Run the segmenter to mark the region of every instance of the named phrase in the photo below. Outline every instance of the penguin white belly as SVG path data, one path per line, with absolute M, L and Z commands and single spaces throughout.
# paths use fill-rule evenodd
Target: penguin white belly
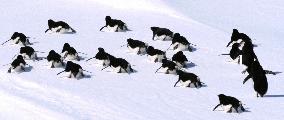
M 12 39 L 12 41 L 15 45 L 16 44 L 19 42 L 20 37 L 16 37 L 15 39 Z
M 72 55 L 68 54 L 65 59 L 70 60 L 77 60 L 78 59 L 78 55 L 74 54 L 76 55 Z
M 112 67 L 114 73 L 115 72 L 116 73 L 123 72 L 123 69 L 122 71 L 121 66 L 116 66 L 118 67 Z
M 165 35 L 160 35 L 162 36 L 155 35 L 154 38 L 154 40 L 167 41 L 173 40 L 172 39 L 172 37 Z
M 61 34 L 67 33 L 71 32 L 70 29 L 61 28 L 59 32 Z
M 23 53 L 21 54 L 25 60 L 33 60 L 37 58 L 37 54 L 35 52 L 30 56 L 29 56 L 25 53 Z
M 140 54 L 145 55 L 146 53 L 146 47 L 141 47 L 140 50 Z
M 108 25 L 109 26 L 107 26 L 101 31 L 108 32 L 116 32 L 116 30 L 119 30 L 118 25 L 116 25 L 112 27 Z
M 176 74 L 176 69 L 170 70 L 168 70 L 168 67 L 161 67 L 161 69 L 159 71 L 166 74 Z
M 154 38 L 154 40 L 158 40 L 163 41 L 166 37 L 166 35 L 160 35 L 162 36 L 155 35 Z
M 158 54 L 151 56 L 152 55 L 148 55 L 148 59 L 149 61 L 154 63 L 157 62 L 162 62 L 162 60 L 166 57 L 163 55 L 156 55 Z
M 83 74 L 83 70 L 81 68 L 75 77 L 77 79 L 83 78 L 84 77 Z
M 27 42 L 27 41 L 23 43 L 24 42 L 19 41 L 19 43 L 17 43 L 21 46 L 25 46 L 30 44 Z
M 62 63 L 60 62 L 56 62 L 52 60 L 52 61 L 49 62 L 49 66 L 51 67 L 53 63 L 53 65 L 55 68 L 63 67 Z
M 13 69 L 11 69 L 11 72 L 22 72 L 23 71 L 22 67 L 23 68 L 26 66 L 22 63 L 19 63 L 21 64 Z
M 155 62 L 159 62 L 157 61 L 155 60 L 157 59 L 158 61 L 157 57 L 158 59 L 158 55 L 152 55 L 154 56 L 148 55 L 148 59 L 149 61 L 154 63 Z
M 189 87 L 191 82 L 192 81 L 188 80 L 186 81 L 182 82 L 184 81 L 180 81 L 180 87 Z
M 176 63 L 176 64 L 179 68 L 183 68 L 186 63 L 186 62 L 181 63 L 176 61 L 172 61 L 175 63 Z
M 133 48 L 132 49 L 129 45 L 128 48 L 129 52 L 134 53 L 138 53 L 139 51 L 139 47 Z

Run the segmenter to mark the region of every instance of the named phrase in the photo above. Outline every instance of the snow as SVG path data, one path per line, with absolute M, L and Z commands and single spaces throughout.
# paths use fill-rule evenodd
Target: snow
M 31 37 L 30 41 L 34 50 L 46 53 L 38 53 L 38 57 L 46 57 L 51 48 L 57 52 L 61 51 L 63 44 L 67 42 L 79 52 L 87 53 L 87 55 L 79 54 L 84 60 L 74 62 L 79 64 L 85 69 L 93 73 L 86 73 L 87 77 L 79 80 L 66 78 L 64 74 L 56 75 L 63 68 L 49 68 L 47 60 L 34 61 L 26 60 L 31 66 L 27 72 L 7 74 L 8 66 L 0 66 L 0 120 L 14 120 L 18 119 L 27 120 L 35 119 L 46 120 L 152 120 L 220 119 L 224 120 L 231 119 L 254 120 L 278 120 L 284 117 L 282 113 L 284 106 L 284 94 L 282 84 L 283 74 L 274 75 L 267 75 L 269 86 L 266 97 L 256 99 L 251 79 L 244 86 L 242 82 L 246 75 L 241 74 L 243 67 L 234 63 L 227 63 L 227 56 L 218 56 L 219 54 L 229 52 L 229 48 L 224 47 L 230 40 L 232 29 L 237 28 L 252 38 L 254 43 L 258 45 L 255 51 L 264 69 L 282 72 L 284 63 L 280 60 L 284 57 L 281 53 L 283 49 L 283 15 L 284 2 L 279 0 L 268 1 L 260 0 L 236 0 L 226 1 L 216 0 L 216 2 L 208 0 L 199 1 L 195 0 L 183 1 L 161 0 L 53 0 L 11 0 L 0 3 L 1 18 L 0 38 L 3 42 L 10 38 L 13 33 L 17 31 Z M 199 76 L 201 81 L 205 83 L 207 87 L 195 88 L 172 87 L 179 77 L 175 75 L 169 75 L 161 73 L 154 73 L 162 64 L 148 62 L 146 55 L 142 56 L 128 53 L 127 47 L 119 47 L 125 44 L 128 38 L 141 40 L 158 49 L 165 50 L 169 47 L 171 41 L 153 41 L 150 26 L 165 27 L 186 37 L 191 42 L 197 45 L 194 52 L 183 51 L 189 60 L 197 65 L 186 70 Z M 105 51 L 117 57 L 125 58 L 137 72 L 130 74 L 112 73 L 110 68 L 100 71 L 104 67 L 96 65 L 94 60 L 84 61 L 96 54 L 98 47 L 103 47 Z M 220 111 L 221 107 L 215 111 L 211 110 L 219 103 L 217 95 L 222 94 L 233 96 L 241 100 L 248 111 L 240 114 L 230 114 Z M 100 32 L 99 30 L 105 23 L 104 18 L 107 14 L 116 19 L 120 19 L 126 22 L 131 31 L 114 33 L 110 32 Z M 77 34 L 45 34 L 48 19 L 65 21 L 76 30 Z M 12 45 L 11 41 L 0 47 L 1 65 L 12 63 L 12 57 L 19 52 L 20 45 Z M 172 57 L 174 51 L 170 50 L 166 52 L 168 59 Z M 237 8 L 238 13 L 234 13 Z

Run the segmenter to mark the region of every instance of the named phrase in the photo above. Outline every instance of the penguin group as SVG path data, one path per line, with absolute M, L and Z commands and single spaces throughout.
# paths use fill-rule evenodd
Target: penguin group
M 177 87 L 200 88 L 206 84 L 200 81 L 200 77 L 193 73 L 186 71 L 189 67 L 188 64 L 194 64 L 189 61 L 185 53 L 186 52 L 194 52 L 196 45 L 191 43 L 188 39 L 179 33 L 174 33 L 171 29 L 154 26 L 148 30 L 153 32 L 151 40 L 156 41 L 163 41 L 165 42 L 170 41 L 170 45 L 168 49 L 164 50 L 158 49 L 154 46 L 147 43 L 141 40 L 138 40 L 131 38 L 126 39 L 126 46 L 129 52 L 133 53 L 140 56 L 146 56 L 148 61 L 154 64 L 161 64 L 161 67 L 157 69 L 155 73 L 173 74 L 178 76 L 178 80 L 173 85 L 173 87 Z M 68 74 L 68 78 L 74 78 L 78 79 L 83 78 L 87 75 L 83 72 L 93 73 L 84 69 L 78 64 L 75 62 L 82 60 L 82 56 L 78 55 L 83 53 L 78 51 L 68 43 L 64 44 L 61 52 L 58 53 L 54 50 L 50 50 L 47 57 L 38 57 L 37 53 L 40 52 L 35 50 L 31 47 L 32 44 L 27 36 L 19 32 L 14 32 L 9 40 L 5 41 L 2 45 L 8 42 L 12 41 L 13 44 L 17 44 L 21 46 L 16 58 L 13 60 L 8 69 L 8 73 L 18 72 L 22 72 L 26 71 L 28 65 L 26 61 L 31 60 L 36 61 L 46 59 L 50 68 L 63 68 L 64 70 L 56 74 L 58 75 L 64 72 Z M 247 67 L 243 72 L 243 74 L 248 73 L 243 82 L 243 84 L 250 79 L 252 79 L 254 83 L 254 89 L 257 93 L 257 97 L 263 97 L 266 93 L 268 89 L 268 83 L 266 74 L 276 74 L 278 73 L 263 69 L 253 49 L 255 46 L 249 36 L 243 33 L 240 33 L 237 29 L 233 29 L 233 31 L 230 42 L 227 45 L 227 47 L 231 46 L 231 51 L 227 54 L 221 54 L 224 55 L 229 55 L 232 60 Z M 133 69 L 132 64 L 124 58 L 117 57 L 105 51 L 104 47 L 98 47 L 98 51 L 94 57 L 91 57 L 85 61 L 87 62 L 95 58 L 97 64 L 103 67 L 101 70 L 111 68 L 114 73 L 126 73 L 130 74 L 135 72 L 138 70 Z M 222 94 L 218 94 L 219 103 L 213 110 L 217 109 L 220 105 L 224 107 L 226 112 L 244 112 L 245 110 L 241 101 L 234 97 Z M 51 19 L 47 20 L 48 27 L 44 32 L 47 34 L 77 34 L 77 31 L 73 29 L 70 25 L 63 21 L 55 21 Z M 106 15 L 105 20 L 106 24 L 98 31 L 107 32 L 124 32 L 131 31 L 123 20 L 114 19 Z M 166 52 L 171 49 L 175 53 L 172 57 L 168 58 Z

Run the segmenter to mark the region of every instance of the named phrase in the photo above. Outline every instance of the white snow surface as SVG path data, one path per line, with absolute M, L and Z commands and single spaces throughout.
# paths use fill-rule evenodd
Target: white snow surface
M 19 52 L 19 46 L 9 42 L 0 47 L 1 64 L 0 71 L 0 120 L 133 120 L 186 120 L 193 119 L 198 120 L 211 119 L 226 120 L 230 119 L 251 120 L 278 120 L 283 119 L 284 99 L 283 74 L 274 75 L 267 75 L 269 86 L 266 96 L 262 98 L 256 98 L 253 88 L 253 83 L 250 79 L 245 85 L 241 84 L 246 75 L 242 74 L 243 66 L 227 62 L 228 56 L 218 56 L 218 54 L 229 52 L 230 48 L 225 47 L 230 40 L 232 29 L 237 28 L 251 37 L 256 45 L 255 51 L 264 69 L 283 72 L 283 60 L 284 54 L 281 54 L 284 49 L 283 34 L 284 2 L 280 0 L 231 0 L 227 1 L 221 0 L 205 0 L 201 1 L 193 0 L 176 1 L 171 0 L 49 0 L 7 0 L 0 3 L 0 27 L 0 38 L 3 42 L 9 39 L 14 32 L 21 32 L 30 37 L 33 49 L 46 53 L 38 53 L 38 57 L 46 57 L 51 48 L 60 53 L 63 45 L 66 41 L 78 51 L 89 54 L 79 54 L 84 60 L 74 61 L 92 73 L 86 73 L 87 77 L 79 80 L 66 78 L 65 74 L 56 75 L 63 68 L 48 68 L 47 60 L 34 61 L 28 60 L 27 63 L 31 66 L 23 73 L 7 73 L 9 66 L 1 66 L 12 62 L 13 56 Z M 156 69 L 160 67 L 162 63 L 152 63 L 147 60 L 147 56 L 141 56 L 127 52 L 127 47 L 119 47 L 125 44 L 128 38 L 138 39 L 162 50 L 166 50 L 170 46 L 170 41 L 152 41 L 152 32 L 149 28 L 153 26 L 165 27 L 186 37 L 191 42 L 197 45 L 195 52 L 184 52 L 188 59 L 197 65 L 187 69 L 187 71 L 195 73 L 206 86 L 198 89 L 173 87 L 179 76 L 159 73 L 155 74 Z M 85 63 L 85 60 L 96 55 L 98 47 L 103 47 L 105 51 L 117 57 L 125 58 L 137 72 L 130 74 L 121 74 L 110 72 L 109 68 L 101 71 L 102 67 L 96 65 L 94 60 Z M 223 112 L 221 107 L 215 111 L 211 110 L 219 103 L 218 94 L 232 95 L 242 101 L 247 111 L 240 114 Z M 100 32 L 99 30 L 105 23 L 104 19 L 106 15 L 125 21 L 132 31 L 113 33 L 115 32 Z M 66 22 L 78 32 L 75 34 L 45 34 L 48 19 L 61 20 Z M 171 58 L 174 52 L 169 50 L 166 57 Z

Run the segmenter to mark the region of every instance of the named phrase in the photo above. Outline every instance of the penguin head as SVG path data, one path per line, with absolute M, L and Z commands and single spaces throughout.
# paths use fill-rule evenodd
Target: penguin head
M 18 55 L 16 59 L 18 59 L 23 60 L 23 56 L 22 55 Z
M 100 52 L 105 52 L 103 48 L 99 47 L 98 50 Z
M 158 30 L 159 27 L 151 27 L 150 29 L 154 32 Z
M 110 21 L 111 19 L 111 17 L 110 16 L 106 16 L 105 19 L 106 21 Z
M 132 37 L 131 39 L 130 37 L 128 40 L 127 38 L 127 43 L 129 43 L 133 41 Z

